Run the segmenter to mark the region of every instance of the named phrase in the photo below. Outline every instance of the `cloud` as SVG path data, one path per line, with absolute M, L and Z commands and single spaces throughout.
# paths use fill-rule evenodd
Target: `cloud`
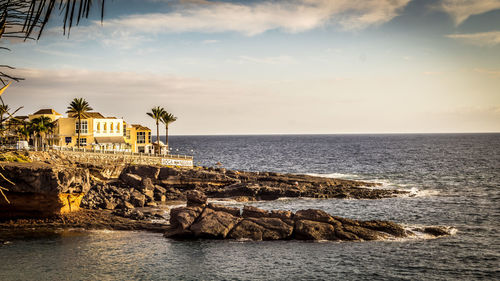
M 248 64 L 246 63 L 257 64 L 277 65 L 280 64 L 291 64 L 296 63 L 296 60 L 289 56 L 283 55 L 279 56 L 269 57 L 261 57 L 263 58 L 258 57 L 244 56 L 239 56 L 237 60 L 233 60 L 229 61 L 232 62 L 240 64 Z
M 219 42 L 219 40 L 209 39 L 211 40 L 203 40 L 202 43 L 205 44 L 214 44 Z
M 496 77 L 500 78 L 500 70 L 496 70 L 480 68 L 476 68 L 472 70 L 478 73 L 485 74 L 489 76 Z
M 458 40 L 463 42 L 467 44 L 479 46 L 494 46 L 500 44 L 500 31 L 491 31 L 489 32 L 474 33 L 464 34 L 454 34 L 446 35 L 446 37 Z
M 12 85 L 2 97 L 11 107 L 18 106 L 25 106 L 20 115 L 30 114 L 41 108 L 52 108 L 60 113 L 64 113 L 70 101 L 76 97 L 83 97 L 90 103 L 93 108 L 106 116 L 124 117 L 127 122 L 136 123 L 142 123 L 148 126 L 154 125 L 145 113 L 155 105 L 163 106 L 179 117 L 177 133 L 181 132 L 190 133 L 198 131 L 202 128 L 211 128 L 212 124 L 216 123 L 223 126 L 226 115 L 230 113 L 237 117 L 237 112 L 258 100 L 267 98 L 269 93 L 264 90 L 249 89 L 247 84 L 223 80 L 145 73 L 95 71 L 80 69 L 61 69 L 57 70 L 43 69 L 16 69 L 16 75 L 26 78 L 23 82 Z
M 163 13 L 137 14 L 104 21 L 104 26 L 113 30 L 120 29 L 129 32 L 158 34 L 163 33 L 200 32 L 206 33 L 236 32 L 252 36 L 271 30 L 280 30 L 291 33 L 303 32 L 331 24 L 340 26 L 343 30 L 357 30 L 379 25 L 392 20 L 411 0 L 341 0 L 337 1 L 323 0 L 293 0 L 291 1 L 267 1 L 235 3 L 216 1 L 212 2 L 204 1 L 180 1 L 171 12 Z
M 482 14 L 493 10 L 500 9 L 500 0 L 443 0 L 438 4 L 433 6 L 434 8 L 445 12 L 451 16 L 454 22 L 457 26 L 467 20 L 470 16 Z

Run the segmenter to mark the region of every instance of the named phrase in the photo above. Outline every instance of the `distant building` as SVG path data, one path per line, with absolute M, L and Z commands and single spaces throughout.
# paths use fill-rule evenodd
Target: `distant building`
M 151 142 L 151 130 L 147 127 L 137 124 L 132 124 L 126 126 L 125 138 L 126 142 L 130 145 L 133 152 L 144 153 L 153 153 L 153 148 Z
M 114 117 L 106 117 L 98 112 L 87 112 L 81 115 L 81 126 L 80 139 L 78 139 L 78 117 L 74 114 L 69 114 L 68 117 L 64 117 L 53 109 L 41 109 L 30 115 L 26 116 L 17 116 L 6 124 L 7 129 L 3 133 L 3 139 L 10 143 L 14 143 L 21 139 L 18 133 L 18 129 L 26 125 L 34 119 L 43 116 L 50 118 L 56 125 L 55 129 L 51 132 L 47 133 L 45 139 L 48 145 L 52 146 L 69 147 L 77 147 L 77 143 L 80 142 L 80 147 L 95 150 L 118 151 L 126 151 L 148 153 L 153 153 L 153 147 L 151 141 L 151 130 L 144 126 L 137 124 L 127 124 L 123 119 Z
M 95 112 L 87 112 L 81 115 L 81 124 L 80 139 L 78 139 L 78 117 L 75 115 L 70 115 L 66 118 L 60 118 L 55 122 L 57 124 L 52 144 L 59 146 L 63 146 L 76 147 L 79 141 L 80 146 L 90 149 L 124 151 L 130 150 L 129 146 L 125 141 L 123 133 L 124 120 L 114 117 L 104 117 L 101 113 Z

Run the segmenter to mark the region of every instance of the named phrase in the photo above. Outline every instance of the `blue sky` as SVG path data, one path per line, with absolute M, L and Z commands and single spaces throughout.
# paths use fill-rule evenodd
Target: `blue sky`
M 62 112 L 73 97 L 85 97 L 96 110 L 108 115 L 123 117 L 129 122 L 153 126 L 153 122 L 145 113 L 153 106 L 162 105 L 179 117 L 169 132 L 174 134 L 355 133 L 464 132 L 500 132 L 500 0 L 456 1 L 378 0 L 206 1 L 202 0 L 182 1 L 108 1 L 103 25 L 96 16 L 72 30 L 69 38 L 62 35 L 61 21 L 55 18 L 40 41 L 23 43 L 2 42 L 13 50 L 1 54 L 2 62 L 18 67 L 17 72 L 28 79 L 11 87 L 4 98 L 12 107 L 23 105 L 25 115 L 41 107 L 51 107 Z

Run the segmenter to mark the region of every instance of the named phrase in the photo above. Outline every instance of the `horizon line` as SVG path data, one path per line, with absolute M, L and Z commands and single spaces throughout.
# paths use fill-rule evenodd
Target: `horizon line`
M 470 134 L 500 134 L 500 131 L 487 131 L 483 132 L 375 132 L 377 133 L 372 132 L 364 133 L 366 132 L 346 133 L 228 133 L 206 134 L 169 134 L 169 138 L 171 136 L 285 136 L 322 135 L 435 135 Z M 164 134 L 160 134 L 160 136 L 167 136 Z M 152 134 L 152 138 L 157 136 Z

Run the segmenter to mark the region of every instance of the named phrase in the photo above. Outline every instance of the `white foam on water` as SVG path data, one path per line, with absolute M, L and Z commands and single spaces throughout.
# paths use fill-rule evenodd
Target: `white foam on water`
M 359 181 L 360 176 L 355 174 L 334 173 L 325 174 L 311 173 L 306 173 L 305 175 L 320 177 L 328 178 L 341 179 L 351 180 L 352 179 L 358 179 Z
M 410 184 L 395 183 L 390 181 L 386 179 L 370 178 L 366 178 L 358 175 L 352 174 L 333 173 L 327 174 L 323 174 L 309 173 L 305 175 L 307 175 L 327 178 L 331 178 L 351 180 L 357 180 L 367 182 L 377 183 L 381 185 L 375 186 L 364 186 L 364 188 L 371 189 L 384 189 L 397 190 L 401 191 L 410 192 L 407 194 L 403 194 L 396 197 L 429 197 L 438 195 L 439 191 L 436 190 L 420 189 Z

